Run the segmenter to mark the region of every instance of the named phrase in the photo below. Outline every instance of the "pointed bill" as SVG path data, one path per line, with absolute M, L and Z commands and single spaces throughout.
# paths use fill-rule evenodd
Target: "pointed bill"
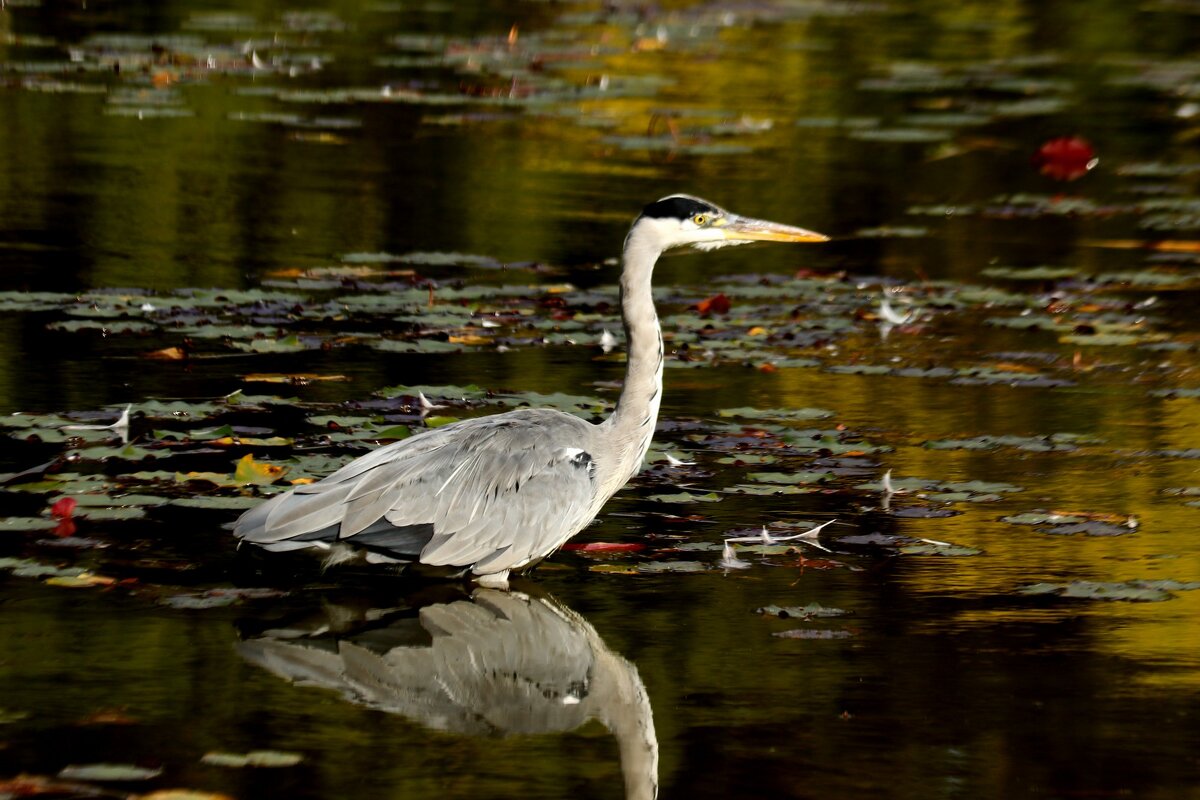
M 727 240 L 742 241 L 808 242 L 812 243 L 829 241 L 829 237 L 819 233 L 800 228 L 764 220 L 731 215 L 713 224 L 719 226 Z

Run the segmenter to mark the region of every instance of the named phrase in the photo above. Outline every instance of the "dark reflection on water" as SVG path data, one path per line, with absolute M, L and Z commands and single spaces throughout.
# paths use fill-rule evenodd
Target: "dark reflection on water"
M 269 628 L 247 636 L 237 650 L 248 661 L 300 686 L 332 689 L 353 703 L 405 717 L 435 730 L 470 735 L 542 734 L 572 731 L 595 718 L 617 738 L 627 797 L 640 800 L 657 796 L 658 747 L 649 697 L 634 665 L 611 651 L 585 619 L 550 597 L 477 589 L 467 598 L 401 609 L 383 609 L 343 604 L 323 604 L 319 612 L 298 619 L 274 622 Z

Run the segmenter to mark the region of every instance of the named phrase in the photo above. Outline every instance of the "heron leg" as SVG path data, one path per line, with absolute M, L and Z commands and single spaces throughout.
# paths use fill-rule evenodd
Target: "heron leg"
M 481 587 L 507 590 L 509 586 L 508 580 L 509 570 L 504 570 L 500 572 L 481 575 L 477 576 L 475 580 Z

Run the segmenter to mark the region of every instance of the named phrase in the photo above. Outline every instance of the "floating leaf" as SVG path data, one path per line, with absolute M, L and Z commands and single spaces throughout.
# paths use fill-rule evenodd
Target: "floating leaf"
M 768 616 L 775 616 L 782 618 L 808 619 L 841 616 L 850 613 L 842 609 L 824 606 L 814 602 L 804 606 L 784 606 L 770 605 L 758 608 L 755 612 Z
M 72 798 L 81 797 L 114 797 L 111 793 L 93 786 L 81 783 L 71 783 L 36 775 L 21 774 L 11 778 L 0 781 L 0 796 L 6 799 L 43 796 Z
M 632 575 L 640 574 L 638 569 L 635 565 L 625 564 L 604 563 L 602 564 L 594 564 L 589 567 L 589 571 L 611 574 Z
M 283 477 L 288 471 L 288 466 L 258 462 L 257 463 L 249 453 L 239 460 L 235 469 L 234 477 L 240 484 L 269 485 Z
M 603 552 L 635 552 L 644 550 L 646 546 L 641 543 L 592 542 L 586 543 L 568 543 L 562 546 L 562 550 L 588 553 Z
M 78 575 L 70 576 L 65 575 L 51 577 L 44 581 L 48 585 L 69 588 L 90 588 L 98 586 L 112 586 L 118 581 L 114 578 L 81 571 Z M 71 775 L 73 779 L 89 780 L 105 780 L 102 778 L 86 778 L 80 775 Z M 117 780 L 115 777 L 109 780 Z
M 1062 515 L 1054 513 L 1025 513 L 1003 517 L 1002 521 L 1018 525 L 1044 525 L 1073 524 L 1085 521 L 1086 518 L 1069 515 Z
M 749 419 L 791 420 L 805 420 L 822 419 L 834 416 L 832 412 L 824 409 L 816 408 L 782 409 L 758 409 L 747 407 L 740 407 L 736 408 L 722 409 L 717 412 L 720 417 L 735 417 Z
M 772 496 L 798 494 L 804 494 L 818 491 L 816 487 L 788 485 L 756 485 L 738 484 L 729 488 L 726 492 L 754 496 Z
M 982 551 L 972 547 L 953 545 L 949 546 L 937 544 L 923 543 L 901 546 L 898 551 L 904 555 L 924 555 L 946 557 L 959 557 L 980 555 Z
M 262 498 L 255 497 L 208 495 L 200 495 L 191 497 L 177 498 L 170 501 L 170 505 L 195 509 L 232 510 L 247 510 L 262 503 Z
M 249 767 L 278 768 L 295 766 L 304 760 L 301 754 L 277 751 L 262 750 L 250 752 L 244 755 L 220 752 L 211 752 L 204 755 L 201 759 L 202 763 L 210 765 L 234 768 Z
M 951 508 L 937 508 L 933 506 L 907 506 L 892 511 L 892 516 L 904 519 L 942 519 L 946 517 L 956 517 L 961 513 Z
M 728 456 L 717 459 L 716 463 L 741 466 L 776 463 L 778 460 L 777 456 L 750 453 L 744 453 L 733 456 Z
M 1087 140 L 1077 136 L 1067 136 L 1049 140 L 1040 147 L 1033 159 L 1041 174 L 1060 181 L 1071 181 L 1080 178 L 1097 165 L 1099 160 L 1095 156 L 1095 150 Z
M 1041 583 L 1025 586 L 1018 589 L 1018 593 L 1026 595 L 1054 595 L 1070 598 L 1131 601 L 1136 602 L 1154 602 L 1172 599 L 1174 592 L 1200 590 L 1200 582 L 1180 582 L 1172 580 L 1135 580 L 1123 582 L 1102 582 L 1080 580 L 1067 583 Z
M 253 373 L 242 375 L 241 379 L 245 382 L 274 383 L 297 385 L 305 385 L 317 382 L 347 382 L 352 379 L 344 375 L 329 375 L 306 373 L 278 374 L 273 373 Z
M 707 571 L 709 567 L 702 562 L 690 561 L 655 561 L 639 563 L 636 570 L 641 573 L 694 573 Z
M 696 494 L 684 492 L 682 493 L 653 495 L 646 499 L 653 502 L 672 503 L 691 503 L 695 502 L 708 503 L 720 502 L 722 499 L 720 495 L 712 492 L 705 494 Z
M 147 768 L 124 764 L 102 763 L 81 765 L 70 765 L 64 768 L 59 772 L 58 777 L 64 779 L 103 782 L 136 782 L 149 780 L 157 777 L 163 773 L 161 768 Z
M 40 517 L 0 517 L 0 531 L 39 531 L 53 529 L 60 523 L 56 521 Z
M 835 478 L 833 473 L 826 471 L 801 471 L 792 473 L 758 472 L 748 473 L 747 478 L 753 481 L 782 484 L 808 484 L 821 483 Z
M 830 640 L 852 638 L 854 635 L 851 631 L 845 630 L 815 629 L 805 628 L 799 628 L 775 633 L 772 635 L 780 638 L 795 639 Z
M 703 300 L 698 303 L 695 308 L 701 315 L 714 314 L 727 314 L 731 309 L 732 304 L 729 298 L 723 293 L 719 293 Z

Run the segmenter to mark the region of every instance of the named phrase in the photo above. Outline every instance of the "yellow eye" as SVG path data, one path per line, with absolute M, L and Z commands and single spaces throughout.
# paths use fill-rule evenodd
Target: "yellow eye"
M 692 219 L 693 223 L 697 226 L 702 226 L 706 225 L 708 221 L 708 217 L 702 213 L 697 213 Z

